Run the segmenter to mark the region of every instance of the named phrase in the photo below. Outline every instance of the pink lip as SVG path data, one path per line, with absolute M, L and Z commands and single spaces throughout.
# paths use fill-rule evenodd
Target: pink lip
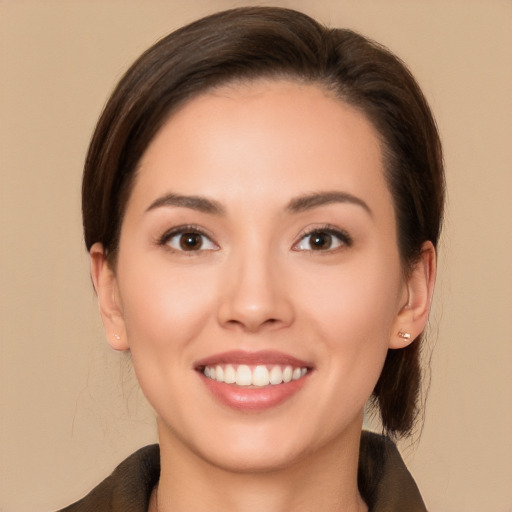
M 230 351 L 205 358 L 196 362 L 195 367 L 202 381 L 215 398 L 228 407 L 242 411 L 249 412 L 262 411 L 282 404 L 298 392 L 308 382 L 312 367 L 311 363 L 296 358 L 276 351 L 262 351 L 256 352 Z M 302 368 L 308 368 L 308 374 L 300 379 L 277 385 L 259 388 L 238 386 L 215 381 L 205 376 L 202 372 L 205 366 L 213 366 L 219 364 L 244 364 L 248 365 L 267 364 L 289 365 Z
M 268 350 L 255 352 L 250 352 L 237 350 L 235 351 L 230 351 L 214 355 L 200 360 L 195 363 L 194 367 L 198 369 L 219 364 L 240 364 L 253 365 L 258 364 L 269 365 L 273 364 L 280 365 L 288 365 L 296 367 L 311 368 L 312 364 L 308 362 L 280 352 Z

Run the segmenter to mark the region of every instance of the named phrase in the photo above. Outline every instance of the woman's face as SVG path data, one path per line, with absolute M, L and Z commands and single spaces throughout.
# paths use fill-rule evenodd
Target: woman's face
M 222 88 L 188 102 L 164 125 L 143 156 L 122 225 L 114 284 L 114 302 L 119 311 L 116 328 L 122 338 L 116 347 L 130 349 L 139 382 L 158 415 L 161 440 L 222 467 L 242 469 L 265 469 L 288 464 L 342 443 L 360 431 L 364 406 L 378 378 L 389 346 L 401 326 L 401 315 L 408 301 L 408 285 L 401 272 L 392 199 L 385 182 L 381 150 L 377 134 L 364 115 L 313 85 L 301 85 L 288 81 L 263 81 Z

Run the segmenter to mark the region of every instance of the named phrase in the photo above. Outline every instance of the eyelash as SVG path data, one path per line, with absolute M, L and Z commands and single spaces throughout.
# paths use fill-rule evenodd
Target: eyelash
M 322 226 L 316 227 L 305 232 L 301 235 L 299 241 L 293 245 L 293 250 L 299 251 L 303 250 L 322 253 L 330 253 L 338 250 L 344 247 L 351 247 L 353 244 L 353 240 L 347 232 L 331 225 Z M 331 239 L 334 238 L 338 240 L 339 245 L 333 248 L 329 247 L 326 249 L 295 249 L 306 239 L 315 235 L 328 235 Z
M 170 250 L 174 252 L 179 252 L 184 254 L 189 253 L 193 253 L 206 250 L 210 251 L 218 249 L 218 245 L 212 240 L 210 236 L 197 226 L 193 225 L 183 225 L 181 226 L 177 226 L 166 232 L 158 239 L 157 244 L 160 246 L 165 246 Z M 204 240 L 198 249 L 193 249 L 188 250 L 170 246 L 170 241 L 175 237 L 179 237 L 184 235 L 188 235 L 199 236 L 206 239 L 215 247 L 206 249 L 203 248 Z
M 181 225 L 173 228 L 162 235 L 156 243 L 160 246 L 166 246 L 169 250 L 182 253 L 193 253 L 201 251 L 208 251 L 217 250 L 219 247 L 202 229 L 195 225 Z M 301 234 L 299 241 L 293 245 L 292 250 L 299 252 L 304 251 L 316 252 L 320 253 L 333 252 L 343 247 L 349 247 L 353 245 L 353 241 L 349 234 L 345 231 L 330 225 L 326 225 L 313 228 Z M 179 237 L 184 235 L 190 235 L 199 236 L 207 239 L 214 247 L 205 249 L 203 248 L 204 242 L 202 242 L 200 247 L 196 249 L 192 248 L 189 250 L 182 248 L 173 247 L 168 243 L 175 237 Z M 313 237 L 315 235 L 327 235 L 332 243 L 334 238 L 338 240 L 338 245 L 333 248 L 329 247 L 326 249 L 318 248 L 302 249 L 298 248 L 301 243 L 309 237 Z

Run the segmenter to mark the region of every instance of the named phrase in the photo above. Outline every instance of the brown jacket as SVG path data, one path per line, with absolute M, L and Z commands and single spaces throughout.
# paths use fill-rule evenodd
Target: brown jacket
M 370 512 L 426 512 L 426 508 L 416 485 L 401 458 L 394 444 L 384 437 L 368 432 L 363 432 L 361 443 L 358 479 L 361 493 L 369 507 Z M 81 500 L 61 510 L 60 512 L 147 512 L 150 495 L 159 477 L 160 468 L 159 445 L 151 445 L 137 451 L 118 466 L 112 474 Z

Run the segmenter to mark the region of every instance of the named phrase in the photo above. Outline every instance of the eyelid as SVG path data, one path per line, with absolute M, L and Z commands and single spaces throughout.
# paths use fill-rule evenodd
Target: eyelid
M 173 227 L 163 233 L 157 240 L 157 245 L 162 246 L 166 246 L 169 250 L 182 253 L 193 253 L 216 250 L 219 249 L 219 245 L 214 241 L 213 237 L 202 228 L 196 225 L 190 224 L 186 224 Z M 187 251 L 177 249 L 170 246 L 169 241 L 174 237 L 188 233 L 197 234 L 206 238 L 216 247 L 213 249 L 202 249 Z
M 309 226 L 303 230 L 292 247 L 292 250 L 299 251 L 306 251 L 322 253 L 332 253 L 343 247 L 349 247 L 353 245 L 353 240 L 347 231 L 331 224 Z M 298 249 L 297 247 L 305 238 L 316 233 L 321 233 L 330 235 L 337 238 L 341 242 L 340 246 L 323 250 L 319 249 L 318 250 L 310 249 Z

